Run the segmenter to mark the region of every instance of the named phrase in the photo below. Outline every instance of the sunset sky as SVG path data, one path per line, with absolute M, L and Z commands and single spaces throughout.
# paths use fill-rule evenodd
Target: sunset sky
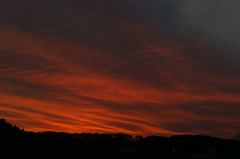
M 16 0 L 0 0 L 0 117 L 13 124 L 28 131 L 56 131 L 74 133 L 121 133 L 146 136 L 153 135 L 169 136 L 177 134 L 201 134 L 228 139 L 240 133 L 240 11 L 240 0 L 111 0 Z

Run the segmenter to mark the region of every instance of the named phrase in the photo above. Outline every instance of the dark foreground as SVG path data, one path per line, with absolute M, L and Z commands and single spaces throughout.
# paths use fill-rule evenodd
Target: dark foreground
M 141 158 L 148 159 L 202 159 L 218 158 L 229 159 L 240 159 L 240 141 L 226 140 L 210 137 L 212 136 L 194 135 L 185 135 L 168 137 L 150 136 L 144 138 L 141 136 L 132 137 L 131 135 L 121 134 L 92 134 L 90 133 L 74 134 L 51 132 L 36 133 L 23 131 L 17 127 L 5 122 L 5 119 L 0 119 L 0 158 L 4 159 L 11 158 L 40 159 L 78 159 L 96 159 L 100 158 L 123 159 L 137 159 Z

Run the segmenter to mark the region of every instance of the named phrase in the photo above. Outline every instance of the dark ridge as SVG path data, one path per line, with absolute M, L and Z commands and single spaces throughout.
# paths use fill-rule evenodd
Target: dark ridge
M 240 142 L 240 134 L 237 135 L 230 139 L 233 140 L 239 140 Z
M 19 158 L 23 157 L 27 159 L 46 159 L 50 158 L 65 159 L 74 159 L 78 158 L 87 159 L 94 158 L 129 159 L 149 158 L 152 159 L 158 158 L 159 159 L 189 159 L 204 158 L 208 159 L 212 158 L 235 159 L 240 159 L 240 141 L 226 140 L 209 136 L 199 135 L 178 135 L 169 137 L 155 136 L 142 137 L 141 135 L 133 137 L 130 135 L 120 133 L 116 134 L 80 133 L 75 133 L 73 134 L 61 132 L 45 132 L 39 133 L 31 132 L 27 132 L 6 122 L 4 119 L 0 119 L 0 158 Z

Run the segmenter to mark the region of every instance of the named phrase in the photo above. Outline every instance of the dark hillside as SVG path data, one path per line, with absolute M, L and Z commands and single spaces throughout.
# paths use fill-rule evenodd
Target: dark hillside
M 84 133 L 78 134 L 76 133 L 72 134 L 61 132 L 41 132 L 43 133 L 26 132 L 8 123 L 4 119 L 0 119 L 0 152 L 4 158 L 13 158 L 21 156 L 25 158 L 33 158 L 37 159 L 44 158 L 86 158 L 86 159 L 93 158 L 114 158 L 118 159 L 122 158 L 126 159 L 143 158 L 181 159 L 192 158 L 192 159 L 199 158 L 216 158 L 235 159 L 239 159 L 240 141 L 226 140 L 210 137 L 212 136 L 196 135 L 180 135 L 168 137 L 154 136 L 149 136 L 144 138 L 141 136 L 132 137 L 131 135 L 121 134 L 98 134 Z

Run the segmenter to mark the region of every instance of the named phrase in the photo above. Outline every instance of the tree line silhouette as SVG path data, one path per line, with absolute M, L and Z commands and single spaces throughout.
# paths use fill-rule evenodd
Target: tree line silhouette
M 191 158 L 218 158 L 235 159 L 240 158 L 240 141 L 226 140 L 209 136 L 199 135 L 177 135 L 169 137 L 155 136 L 151 136 L 143 137 L 139 135 L 134 137 L 130 135 L 120 133 L 116 134 L 82 133 L 76 133 L 72 134 L 63 132 L 44 132 L 40 133 L 31 132 L 27 132 L 6 122 L 4 119 L 0 119 L 0 158 L 15 158 L 21 156 L 25 158 L 69 158 L 117 158 L 155 158 L 172 159 L 176 158 L 180 159 Z

